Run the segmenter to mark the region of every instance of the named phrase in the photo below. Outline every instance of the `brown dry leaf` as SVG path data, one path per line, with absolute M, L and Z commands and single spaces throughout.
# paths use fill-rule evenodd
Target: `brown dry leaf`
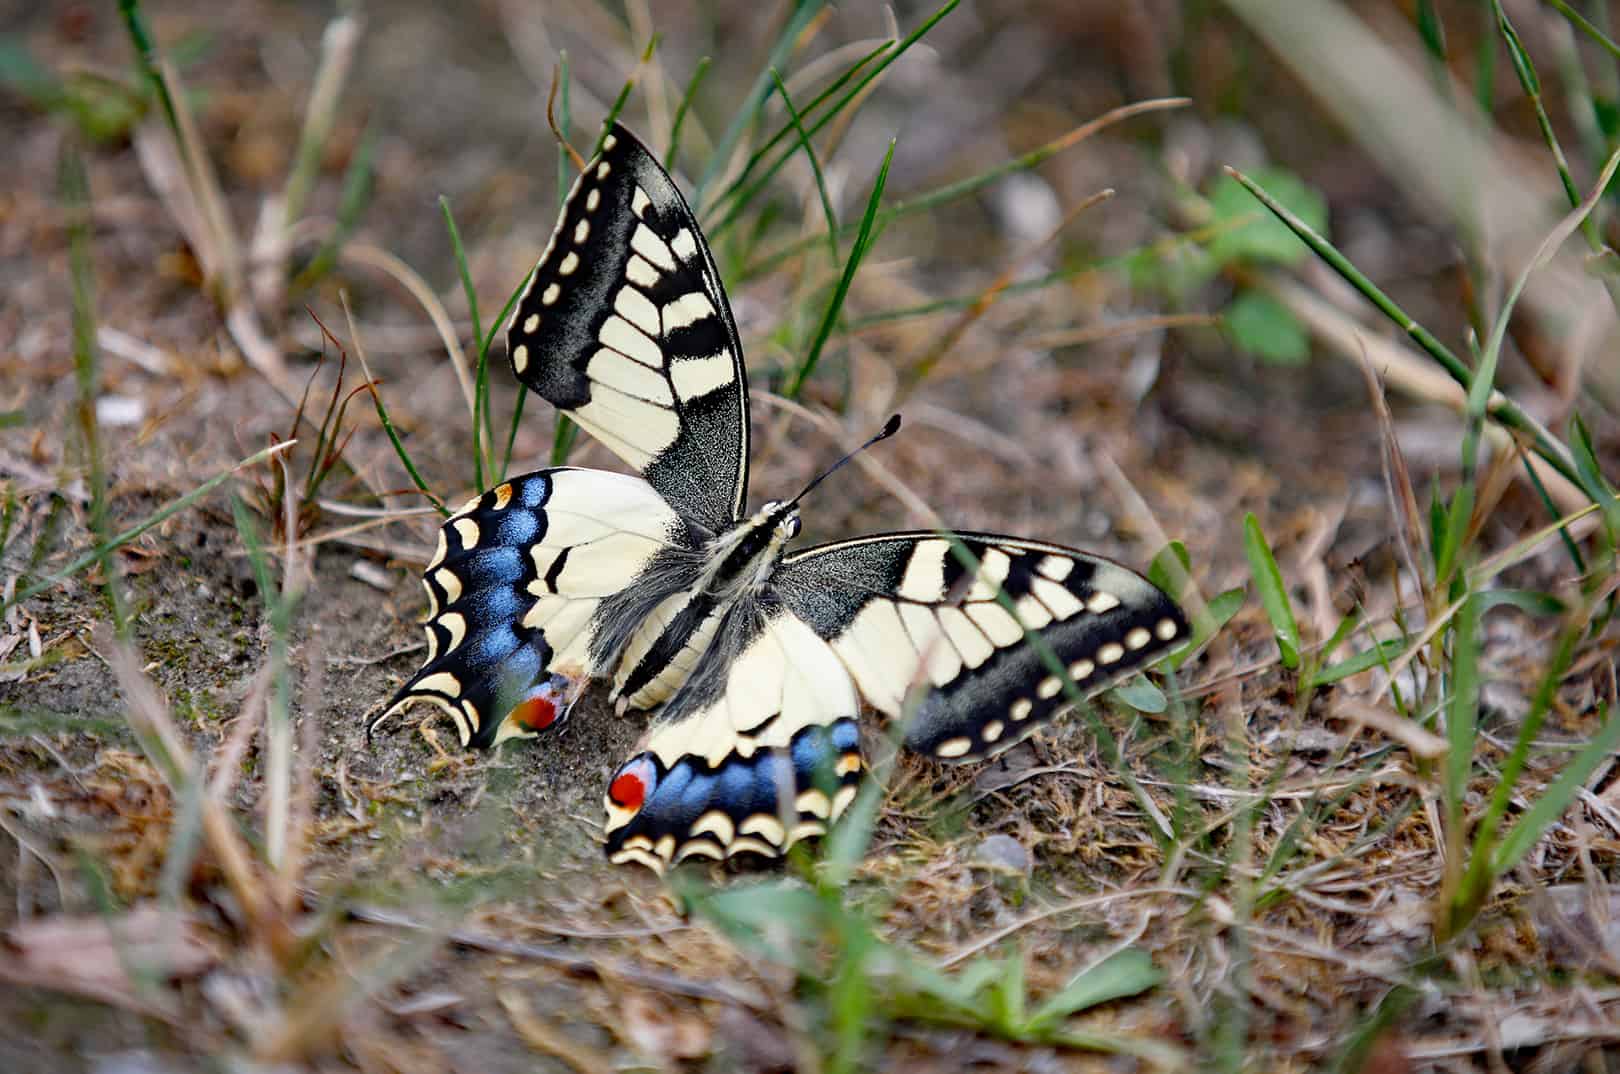
M 92 997 L 122 1006 L 144 1009 L 153 1005 L 134 976 L 167 980 L 198 976 L 220 963 L 221 948 L 193 916 L 148 904 L 117 917 L 58 915 L 25 921 L 6 931 L 0 941 L 9 956 L 0 966 L 0 976 L 15 983 L 50 988 Z
M 626 996 L 621 1005 L 622 1023 L 627 1036 L 627 1043 L 642 1056 L 657 1061 L 698 1059 L 707 1056 L 712 1051 L 712 1028 L 709 1022 L 693 1012 L 677 1012 L 646 993 L 635 992 Z

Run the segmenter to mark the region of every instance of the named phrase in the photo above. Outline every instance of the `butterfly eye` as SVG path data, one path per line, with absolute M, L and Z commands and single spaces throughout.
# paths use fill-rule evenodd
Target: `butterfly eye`
M 793 514 L 783 521 L 783 529 L 784 539 L 792 539 L 799 534 L 801 526 L 801 521 L 799 515 Z

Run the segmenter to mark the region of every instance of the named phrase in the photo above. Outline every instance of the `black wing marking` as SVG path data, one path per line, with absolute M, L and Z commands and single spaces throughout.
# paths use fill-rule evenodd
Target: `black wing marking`
M 638 862 L 659 871 L 690 856 L 721 859 L 744 853 L 777 858 L 801 838 L 823 834 L 854 798 L 862 768 L 856 719 L 859 704 L 853 682 L 826 641 L 781 606 L 748 600 L 729 613 L 706 660 L 653 720 L 640 751 L 615 772 L 605 798 L 608 858 L 615 863 Z
M 615 125 L 600 154 L 585 167 L 566 200 L 555 231 L 508 326 L 509 355 L 518 378 L 571 417 L 642 474 L 685 517 L 714 533 L 740 518 L 747 484 L 749 418 L 746 379 L 738 334 L 714 261 L 693 215 L 672 180 L 642 144 L 624 128 Z
M 510 737 L 531 737 L 556 725 L 589 681 L 609 670 L 593 654 L 592 641 L 601 626 L 597 612 L 604 599 L 633 584 L 645 567 L 670 547 L 679 547 L 687 532 L 667 503 L 645 482 L 629 475 L 560 467 L 524 475 L 490 489 L 447 520 L 440 532 L 438 551 L 422 577 L 429 600 L 426 660 L 370 728 L 419 700 L 436 706 L 453 718 L 462 742 L 486 748 Z
M 1007 748 L 1067 707 L 1062 683 L 1025 636 L 1025 626 L 1040 633 L 1084 695 L 1094 694 L 1149 664 L 1188 636 L 1187 620 L 1173 601 L 1139 574 L 1107 559 L 1060 546 L 989 534 L 960 534 L 959 539 L 981 566 L 974 577 L 940 535 L 920 532 L 881 535 L 814 547 L 786 557 L 772 580 L 780 600 L 830 644 L 869 703 L 892 717 L 900 715 L 913 684 L 926 690 L 906 730 L 906 746 L 947 760 L 979 759 Z M 998 590 L 1013 602 L 1016 618 L 997 601 Z

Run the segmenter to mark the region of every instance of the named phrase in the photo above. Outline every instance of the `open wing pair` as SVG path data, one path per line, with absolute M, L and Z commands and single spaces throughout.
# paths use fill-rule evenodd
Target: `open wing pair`
M 626 130 L 616 126 L 578 179 L 507 331 L 515 375 L 642 473 L 642 478 L 575 468 L 539 470 L 489 490 L 448 520 L 424 580 L 429 595 L 428 658 L 377 721 L 419 700 L 447 711 L 465 743 L 484 746 L 553 729 L 592 679 L 609 678 L 616 704 L 654 713 L 639 751 L 616 769 L 605 794 L 607 855 L 615 862 L 639 861 L 658 871 L 683 858 L 781 854 L 797 839 L 824 832 L 854 797 L 861 769 L 857 716 L 862 702 L 906 723 L 907 746 L 949 761 L 987 757 L 1024 738 L 1066 706 L 1064 675 L 1088 695 L 1147 665 L 1187 636 L 1186 621 L 1174 602 L 1138 574 L 1107 559 L 1057 545 L 989 534 L 892 533 L 787 552 L 799 527 L 798 504 L 774 502 L 745 515 L 750 419 L 740 342 L 714 262 L 690 209 L 655 158 Z

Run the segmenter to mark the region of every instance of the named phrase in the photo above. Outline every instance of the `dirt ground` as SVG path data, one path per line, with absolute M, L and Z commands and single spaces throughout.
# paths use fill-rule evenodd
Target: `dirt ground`
M 1192 201 L 1230 165 L 1287 168 L 1323 197 L 1340 248 L 1438 336 L 1462 350 L 1470 278 L 1455 233 L 1359 144 L 1225 7 L 1054 3 L 963 5 L 888 73 L 824 162 L 844 222 L 857 222 L 888 138 L 899 139 L 884 201 L 893 205 L 1036 146 L 1127 102 L 1185 93 L 1189 106 L 1127 118 L 1017 178 L 891 223 L 857 277 L 840 331 L 805 396 L 819 424 L 769 403 L 824 302 L 829 266 L 740 271 L 800 234 L 822 235 L 821 208 L 802 158 L 784 171 L 762 245 L 718 244 L 755 387 L 753 504 L 796 488 L 898 408 L 908 424 L 876 462 L 952 524 L 1072 543 L 1145 568 L 1168 537 L 1183 542 L 1202 598 L 1248 585 L 1251 597 L 1176 678 L 1187 716 L 1098 707 L 1148 793 L 1169 812 L 1184 797 L 1204 829 L 1168 858 L 1097 737 L 1075 717 L 984 766 L 896 760 L 870 845 L 845 896 L 885 943 L 942 963 L 983 952 L 1022 960 L 1030 995 L 1045 996 L 1121 945 L 1150 951 L 1164 984 L 1085 1014 L 1086 1030 L 1163 1048 L 1089 1050 L 872 1008 L 857 1068 L 839 1065 L 834 1002 L 811 974 L 767 962 L 645 871 L 608 867 L 599 850 L 602 787 L 643 730 L 592 695 L 551 739 L 473 756 L 420 711 L 367 737 L 366 725 L 421 659 L 422 568 L 435 530 L 363 395 L 347 411 L 344 459 L 317 495 L 307 578 L 287 635 L 284 684 L 311 796 L 299 869 L 255 868 L 269 891 L 291 875 L 286 945 L 256 930 L 196 804 L 173 789 L 132 725 L 131 676 L 118 672 L 100 563 L 7 608 L 0 622 L 0 923 L 11 958 L 0 994 L 0 1070 L 129 1072 L 238 1070 L 1311 1069 L 1333 1060 L 1393 988 L 1416 987 L 1363 1069 L 1607 1069 L 1620 1017 L 1608 926 L 1568 892 L 1607 899 L 1619 835 L 1600 769 L 1580 807 L 1508 875 L 1441 982 L 1422 974 L 1443 870 L 1428 767 L 1342 716 L 1340 698 L 1372 691 L 1366 675 L 1300 700 L 1254 590 L 1241 519 L 1256 513 L 1314 641 L 1360 600 L 1387 613 L 1400 558 L 1376 416 L 1361 369 L 1318 340 L 1308 365 L 1271 365 L 1243 352 L 1210 316 L 1163 328 L 1144 318 L 1222 312 L 1253 269 L 1147 281 L 1115 260 L 1197 230 Z M 244 352 L 129 127 L 89 138 L 64 110 L 11 91 L 0 102 L 11 166 L 0 203 L 0 483 L 7 505 L 0 574 L 9 595 L 93 549 L 93 484 L 76 385 L 65 147 L 87 167 L 108 534 L 123 530 L 294 429 L 294 405 Z M 682 159 L 688 184 L 760 69 L 785 16 L 772 5 L 631 4 L 627 13 L 489 0 L 459 8 L 410 1 L 364 7 L 356 54 L 308 199 L 306 257 L 340 212 L 345 174 L 369 138 L 376 174 L 350 245 L 388 253 L 419 273 L 470 347 L 471 320 L 437 198 L 449 198 L 487 324 L 541 251 L 557 204 L 557 153 L 545 107 L 557 48 L 569 51 L 577 147 L 619 90 L 651 28 L 664 36 L 624 121 L 661 131 L 698 57 L 714 55 Z M 113 553 L 141 672 L 198 758 L 225 756 L 239 720 L 263 721 L 262 670 L 278 658 L 269 605 L 232 510 L 273 542 L 273 469 L 257 464 Z M 290 169 L 333 6 L 233 0 L 223 5 L 143 4 L 153 36 L 177 67 L 242 241 Z M 317 320 L 352 348 L 343 295 L 390 413 L 430 488 L 452 506 L 474 494 L 472 425 L 453 369 L 421 303 L 374 259 L 345 255 L 331 274 L 258 312 L 269 344 L 318 413 L 336 381 Z M 131 40 L 114 6 L 64 3 L 4 14 L 3 41 L 50 70 L 138 83 Z M 1508 610 L 1486 619 L 1479 807 L 1551 652 L 1559 621 Z M 928 524 L 871 471 L 853 468 L 817 491 L 804 519 L 809 540 Z M 1538 741 L 1562 748 L 1594 734 L 1613 695 L 1614 626 L 1588 636 Z M 1463 421 L 1449 405 L 1394 387 L 1395 429 L 1425 505 L 1430 481 L 1455 482 Z M 242 847 L 268 861 L 270 739 L 253 731 L 221 801 Z M 62 941 L 60 966 L 44 960 L 44 922 L 122 920 L 161 907 L 156 980 L 133 972 L 127 942 Z M 1253 907 L 1235 893 L 1306 810 L 1334 802 L 1304 835 L 1288 896 Z M 1510 474 L 1478 537 L 1494 553 L 1548 524 L 1536 494 Z M 848 4 L 817 24 L 790 68 L 888 32 L 882 11 Z M 883 320 L 877 316 L 1050 271 L 1097 265 L 978 310 Z M 1564 592 L 1571 566 L 1553 542 L 1500 575 L 1501 588 Z M 516 433 L 512 473 L 547 464 L 555 415 L 531 398 Z M 1521 323 L 1497 383 L 1534 401 L 1550 392 Z M 1612 475 L 1620 429 L 1597 373 L 1582 410 Z M 498 343 L 491 364 L 492 414 L 504 430 L 516 393 Z M 1400 5 L 1362 3 L 1369 26 L 1411 49 Z M 1319 264 L 1292 275 L 1366 316 Z M 742 886 L 780 871 L 716 870 L 694 882 Z M 570 462 L 619 468 L 583 437 Z M 1535 129 L 1504 107 L 1504 126 L 1534 150 Z M 1538 752 L 1526 801 L 1556 772 Z M 1117 195 L 1062 221 L 1100 187 Z M 930 12 L 899 7 L 902 35 Z M 1048 337 L 1113 324 L 1078 344 Z M 308 422 L 291 470 L 307 471 Z

